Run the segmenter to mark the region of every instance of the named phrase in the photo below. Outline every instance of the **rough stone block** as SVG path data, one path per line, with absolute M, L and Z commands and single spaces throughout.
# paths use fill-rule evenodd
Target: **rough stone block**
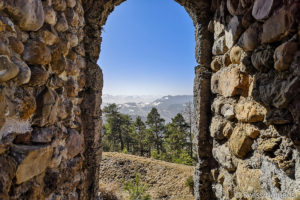
M 12 149 L 12 153 L 18 163 L 16 174 L 16 183 L 19 184 L 23 183 L 23 182 L 27 181 L 35 176 L 40 174 L 45 171 L 49 164 L 52 154 L 53 150 L 51 147 L 47 146 L 32 146 L 18 145 L 14 145 Z
M 238 66 L 229 66 L 231 67 L 224 68 L 213 74 L 211 81 L 211 89 L 213 93 L 221 94 L 225 97 L 227 97 L 239 95 L 243 95 L 247 94 L 248 90 L 248 76 L 239 70 Z
M 235 107 L 236 118 L 240 121 L 243 122 L 256 122 L 263 121 L 265 116 L 267 112 L 266 108 L 258 103 L 256 101 L 241 97 L 238 103 Z

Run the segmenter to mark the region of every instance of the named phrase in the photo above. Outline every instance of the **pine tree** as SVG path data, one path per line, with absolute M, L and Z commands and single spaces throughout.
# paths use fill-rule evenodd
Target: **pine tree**
M 149 134 L 152 134 L 154 137 L 154 142 L 156 149 L 159 155 L 162 150 L 163 137 L 164 137 L 163 133 L 164 129 L 164 124 L 165 120 L 160 117 L 160 114 L 159 114 L 157 109 L 156 108 L 152 108 L 149 114 L 148 114 L 146 123 L 149 127 Z
M 136 141 L 138 142 L 138 148 L 139 154 L 140 156 L 144 156 L 145 151 L 145 147 L 147 143 L 146 132 L 146 126 L 144 122 L 142 120 L 140 116 L 138 116 L 134 124 Z

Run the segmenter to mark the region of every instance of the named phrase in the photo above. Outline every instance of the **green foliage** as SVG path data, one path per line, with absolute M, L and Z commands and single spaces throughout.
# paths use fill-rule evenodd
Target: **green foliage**
M 148 133 L 154 141 L 155 147 L 158 153 L 160 153 L 163 149 L 162 145 L 163 141 L 164 125 L 165 120 L 160 117 L 160 114 L 159 114 L 157 109 L 156 108 L 152 108 L 150 112 L 147 116 L 147 119 L 146 124 L 149 126 Z
M 193 165 L 195 161 L 192 159 L 186 150 L 182 150 L 182 152 L 180 153 L 178 158 L 174 158 L 172 161 L 175 163 L 189 165 Z
M 192 192 L 194 189 L 194 183 L 193 176 L 189 176 L 186 180 L 185 184 Z
M 128 152 L 126 148 L 125 147 L 122 151 L 122 153 L 127 154 L 128 154 Z
M 151 196 L 150 195 L 146 193 L 148 186 L 140 181 L 140 173 L 139 175 L 137 172 L 135 181 L 130 181 L 126 183 L 123 183 L 123 189 L 129 193 L 129 200 L 151 200 Z
M 103 109 L 106 120 L 106 122 L 103 126 L 103 132 L 102 143 L 104 151 L 114 151 L 132 154 L 142 156 L 152 157 L 152 158 L 181 164 L 190 165 L 196 164 L 193 157 L 193 150 L 191 142 L 192 138 L 189 124 L 185 120 L 182 114 L 178 114 L 173 118 L 171 122 L 166 125 L 164 119 L 162 119 L 156 108 L 152 108 L 147 117 L 146 123 L 142 121 L 141 117 L 137 117 L 135 121 L 132 121 L 131 116 L 120 113 L 116 104 L 111 104 Z

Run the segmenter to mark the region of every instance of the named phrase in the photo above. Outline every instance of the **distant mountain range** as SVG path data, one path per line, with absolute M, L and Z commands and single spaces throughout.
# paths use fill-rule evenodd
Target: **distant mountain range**
M 146 120 L 148 114 L 154 106 L 156 107 L 161 116 L 161 117 L 165 119 L 167 123 L 171 121 L 171 119 L 178 113 L 183 111 L 186 104 L 193 101 L 193 95 L 178 95 L 172 96 L 170 95 L 157 98 L 157 96 L 129 96 L 107 95 L 103 95 L 103 107 L 109 105 L 107 104 L 115 103 L 119 106 L 119 112 L 130 115 L 134 120 L 137 116 L 141 116 L 144 121 Z

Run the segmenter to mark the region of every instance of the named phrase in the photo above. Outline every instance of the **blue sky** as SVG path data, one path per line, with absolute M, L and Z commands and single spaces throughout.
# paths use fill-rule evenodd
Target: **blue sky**
M 184 8 L 172 0 L 128 0 L 115 8 L 114 12 L 109 16 L 102 35 L 103 39 L 100 56 L 98 63 L 103 70 L 104 78 L 104 94 L 123 95 L 167 95 L 192 94 L 194 71 L 196 64 L 194 53 L 195 44 L 193 23 Z

